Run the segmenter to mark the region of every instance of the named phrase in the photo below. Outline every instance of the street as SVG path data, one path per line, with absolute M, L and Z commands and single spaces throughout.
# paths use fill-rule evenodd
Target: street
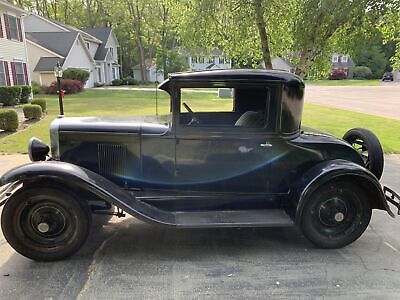
M 360 239 L 348 247 L 336 250 L 323 250 L 314 248 L 296 228 L 218 229 L 191 229 L 179 230 L 146 224 L 130 217 L 122 219 L 113 218 L 108 224 L 102 226 L 101 216 L 96 218 L 88 241 L 76 255 L 64 261 L 49 263 L 38 263 L 25 258 L 13 251 L 1 235 L 0 242 L 0 299 L 209 299 L 264 299 L 272 297 L 286 299 L 313 299 L 317 298 L 344 299 L 398 299 L 400 276 L 400 238 L 398 232 L 400 218 L 392 219 L 384 211 L 374 211 L 370 226 Z M 387 158 L 383 182 L 400 191 L 400 156 L 391 154 Z M 7 156 L 0 156 L 0 173 L 5 172 L 4 161 L 9 161 Z M 14 162 L 28 161 L 26 156 L 11 156 Z

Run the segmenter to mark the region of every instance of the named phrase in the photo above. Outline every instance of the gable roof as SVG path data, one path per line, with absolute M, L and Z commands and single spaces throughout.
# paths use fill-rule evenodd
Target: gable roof
M 112 32 L 112 28 L 106 27 L 108 28 L 91 28 L 81 29 L 85 32 L 93 36 L 102 41 L 101 45 L 98 48 L 95 55 L 94 59 L 97 60 L 105 60 L 106 56 L 107 56 L 108 50 L 105 46 Z
M 44 21 L 62 30 L 62 31 L 71 32 L 75 31 L 81 33 L 85 39 L 100 44 L 101 42 L 102 41 L 93 36 L 73 26 L 65 24 L 55 20 L 53 20 L 35 13 L 30 13 L 29 17 L 30 16 L 35 17 Z
M 36 72 L 50 72 L 54 71 L 54 68 L 57 64 L 59 61 L 62 66 L 64 62 L 64 59 L 61 59 L 57 57 L 41 57 L 38 62 L 33 71 Z
M 78 32 L 26 32 L 26 38 L 31 41 L 60 55 L 61 56 L 66 57 L 70 51 L 78 35 Z

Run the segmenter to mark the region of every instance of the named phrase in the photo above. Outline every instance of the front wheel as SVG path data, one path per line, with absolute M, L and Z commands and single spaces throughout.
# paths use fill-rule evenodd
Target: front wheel
M 343 247 L 351 243 L 360 237 L 367 227 L 370 221 L 372 210 L 366 194 L 361 188 L 356 185 L 341 181 L 327 183 L 316 190 L 307 201 L 304 207 L 301 221 L 301 225 L 304 235 L 313 243 L 317 246 L 323 248 L 338 248 Z
M 18 252 L 24 256 L 37 261 L 50 261 L 59 260 L 70 256 L 80 249 L 87 238 L 90 229 L 91 221 L 91 214 L 87 203 L 77 200 L 73 194 L 56 188 L 42 187 L 33 187 L 17 191 L 7 202 L 2 210 L 1 224 L 4 235 L 9 244 Z

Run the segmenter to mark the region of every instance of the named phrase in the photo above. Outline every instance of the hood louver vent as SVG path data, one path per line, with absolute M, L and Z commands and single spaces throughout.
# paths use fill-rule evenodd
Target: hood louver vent
M 127 174 L 126 166 L 127 158 L 127 146 L 122 144 L 98 144 L 98 165 L 100 174 L 106 177 L 118 177 L 123 176 Z

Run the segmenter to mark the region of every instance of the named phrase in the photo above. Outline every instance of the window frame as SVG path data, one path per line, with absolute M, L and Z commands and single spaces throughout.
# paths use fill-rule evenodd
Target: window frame
M 20 33 L 18 23 L 18 17 L 12 15 L 8 15 L 8 26 L 10 35 L 10 39 L 16 41 L 20 41 Z M 15 24 L 15 31 L 14 33 L 12 29 L 12 24 Z M 16 35 L 14 38 L 13 33 L 17 34 Z
M 338 63 L 339 61 L 339 56 L 335 54 L 336 55 L 332 55 L 332 63 Z
M 14 82 L 14 85 L 26 85 L 27 83 L 25 79 L 26 79 L 26 76 L 24 67 L 24 63 L 23 62 L 19 62 L 15 61 L 13 62 L 14 66 L 15 74 L 15 78 L 16 82 Z M 20 65 L 21 67 L 22 73 L 18 73 L 17 70 L 17 65 Z M 21 83 L 18 79 L 18 76 L 22 76 L 23 81 Z
M 250 83 L 247 81 L 235 81 L 233 80 L 228 82 L 204 81 L 176 82 L 173 86 L 173 91 L 171 94 L 171 100 L 173 119 L 172 128 L 181 133 L 193 131 L 194 132 L 202 131 L 206 135 L 216 131 L 221 132 L 248 132 L 265 134 L 270 135 L 274 135 L 279 134 L 280 128 L 281 116 L 280 118 L 282 101 L 280 94 L 281 84 L 276 82 L 257 81 L 257 80 Z M 264 127 L 243 127 L 221 126 L 209 125 L 211 126 L 189 126 L 180 123 L 180 116 L 182 104 L 181 91 L 182 88 L 216 88 L 214 87 L 235 88 L 245 87 L 248 88 L 268 88 L 268 97 L 267 118 Z M 276 104 L 275 113 L 272 107 L 273 96 L 277 97 L 275 105 Z M 232 111 L 234 113 L 234 106 Z

